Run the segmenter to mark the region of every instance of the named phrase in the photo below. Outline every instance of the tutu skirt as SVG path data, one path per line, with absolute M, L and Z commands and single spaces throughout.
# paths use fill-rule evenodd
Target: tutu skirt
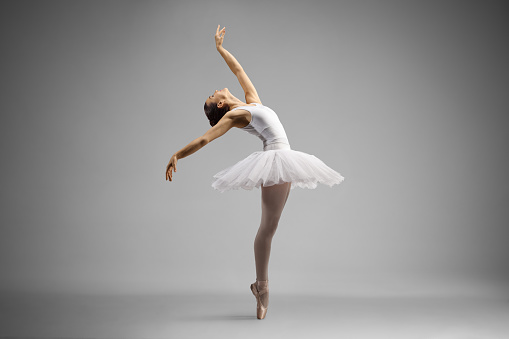
M 255 152 L 251 154 L 246 158 L 214 175 L 214 179 L 212 183 L 213 188 L 222 192 L 234 189 L 242 188 L 248 190 L 262 186 L 269 186 L 286 182 L 291 182 L 291 188 L 299 187 L 313 189 L 320 183 L 330 186 L 341 183 L 345 178 L 329 167 L 319 159 L 313 155 L 298 151 L 292 150 L 288 144 L 270 144 L 261 151 Z

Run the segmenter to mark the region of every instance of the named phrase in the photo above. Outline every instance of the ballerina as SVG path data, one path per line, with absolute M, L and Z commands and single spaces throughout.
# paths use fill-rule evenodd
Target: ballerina
M 220 137 L 233 127 L 239 128 L 260 138 L 263 143 L 263 151 L 254 152 L 246 158 L 214 175 L 212 187 L 221 192 L 241 188 L 246 189 L 261 188 L 262 209 L 261 222 L 254 243 L 256 274 L 256 281 L 249 286 L 257 302 L 257 319 L 265 319 L 269 302 L 268 279 L 268 267 L 272 240 L 291 189 L 297 187 L 314 189 L 320 183 L 332 186 L 345 180 L 343 176 L 329 167 L 315 156 L 291 149 L 285 130 L 276 113 L 268 107 L 263 105 L 254 86 L 235 57 L 222 46 L 225 34 L 225 26 L 222 30 L 218 24 L 215 35 L 216 48 L 238 80 L 245 93 L 245 103 L 232 95 L 227 88 L 217 90 L 206 99 L 204 106 L 205 114 L 212 127 L 203 135 L 197 138 L 171 156 L 165 172 L 166 180 L 172 181 L 177 161 L 194 153 L 215 139 Z

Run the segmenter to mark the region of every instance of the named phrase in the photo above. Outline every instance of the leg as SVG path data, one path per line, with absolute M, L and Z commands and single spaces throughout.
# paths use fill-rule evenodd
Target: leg
M 281 215 L 290 191 L 291 183 L 284 183 L 284 184 L 269 186 L 261 188 L 262 202 L 262 212 L 261 223 L 255 239 L 254 246 L 257 282 L 258 281 L 268 280 L 268 266 L 272 239 L 276 231 L 278 224 Z M 268 307 L 268 294 L 264 294 L 262 297 L 262 302 L 264 306 Z

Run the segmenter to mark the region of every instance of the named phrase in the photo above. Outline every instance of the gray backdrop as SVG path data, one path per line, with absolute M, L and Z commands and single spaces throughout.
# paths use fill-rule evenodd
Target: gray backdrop
M 217 25 L 226 26 L 224 46 L 238 59 L 257 89 L 263 104 L 277 111 L 294 149 L 313 154 L 347 178 L 340 186 L 292 190 L 273 243 L 269 271 L 272 291 L 353 294 L 499 293 L 509 291 L 508 155 L 509 27 L 504 1 L 256 1 L 85 2 L 51 1 L 3 1 L 0 6 L 1 70 L 1 179 L 0 289 L 4 291 L 88 292 L 101 293 L 164 293 L 205 290 L 245 291 L 255 278 L 253 244 L 260 218 L 260 190 L 217 192 L 210 187 L 213 174 L 262 148 L 260 140 L 236 128 L 179 163 L 172 183 L 165 181 L 164 171 L 171 155 L 210 128 L 203 112 L 204 100 L 216 90 L 226 87 L 243 101 L 243 90 L 215 48 L 214 35 Z

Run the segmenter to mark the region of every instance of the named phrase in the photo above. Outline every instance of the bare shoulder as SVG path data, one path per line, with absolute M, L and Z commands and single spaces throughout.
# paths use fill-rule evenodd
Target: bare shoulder
M 250 123 L 252 117 L 250 112 L 248 110 L 242 109 L 237 109 L 230 111 L 225 114 L 225 118 L 227 116 L 231 119 L 233 120 L 233 126 L 240 128 L 242 128 L 246 126 Z
M 235 73 L 245 93 L 245 99 L 247 103 L 260 103 L 261 105 L 261 102 L 256 89 L 244 70 L 241 68 Z
M 246 102 L 251 103 L 257 103 L 263 105 L 259 97 L 258 98 L 258 94 L 252 95 L 254 94 L 246 94 L 245 97 Z

